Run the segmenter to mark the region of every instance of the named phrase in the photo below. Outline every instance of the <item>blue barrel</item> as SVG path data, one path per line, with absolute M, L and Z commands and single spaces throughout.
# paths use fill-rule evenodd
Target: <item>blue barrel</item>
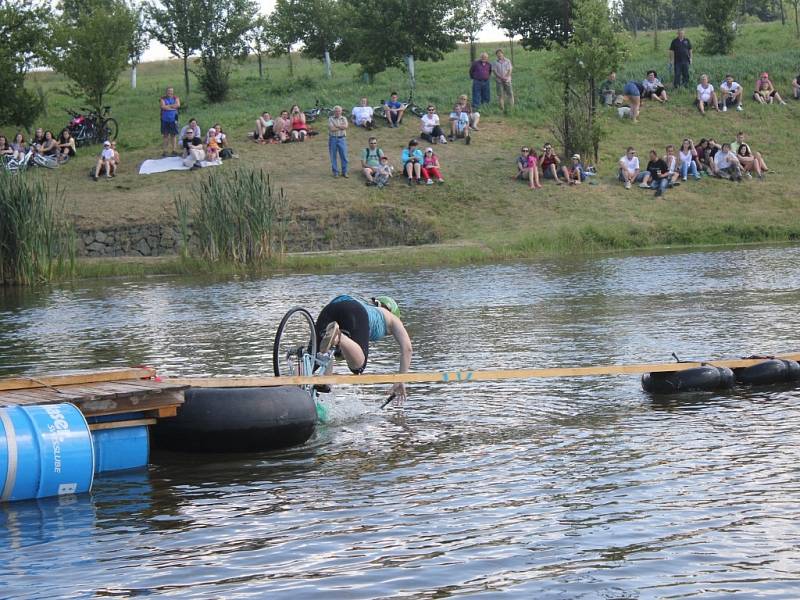
M 87 492 L 91 489 L 94 472 L 94 454 L 90 429 L 82 413 L 71 403 L 36 406 L 19 406 L 0 408 L 0 500 L 21 500 Z
M 148 429 L 146 425 L 93 431 L 93 438 L 96 460 L 96 473 L 105 473 L 143 468 L 147 465 L 149 457 L 149 440 Z

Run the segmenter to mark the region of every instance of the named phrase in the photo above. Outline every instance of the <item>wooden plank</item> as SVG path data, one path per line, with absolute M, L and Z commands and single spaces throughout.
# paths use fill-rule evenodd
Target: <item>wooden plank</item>
M 37 388 L 33 389 L 19 390 L 11 392 L 0 392 L 0 403 L 7 397 L 15 397 L 26 401 L 14 403 L 35 404 L 35 403 L 50 404 L 64 402 L 73 402 L 82 398 L 82 396 L 71 393 L 60 393 L 54 389 L 46 388 Z
M 608 365 L 580 367 L 540 368 L 496 370 L 464 370 L 460 371 L 393 373 L 379 374 L 276 377 L 169 378 L 164 381 L 189 385 L 193 387 L 268 387 L 286 385 L 330 384 L 362 385 L 396 383 L 400 382 L 409 383 L 458 383 L 512 379 L 563 377 L 577 377 L 681 371 L 705 365 L 723 366 L 730 368 L 740 368 L 754 365 L 763 362 L 764 358 L 756 359 L 729 359 L 716 361 L 619 365 Z M 800 360 L 800 354 L 786 354 L 775 357 L 791 360 Z
M 184 401 L 182 391 L 169 391 L 158 394 L 154 394 L 147 396 L 132 396 L 116 398 L 99 398 L 75 402 L 76 406 L 87 416 L 95 416 L 154 410 L 171 407 L 180 406 Z
M 158 421 L 154 418 L 143 418 L 141 419 L 135 419 L 123 421 L 114 421 L 88 424 L 91 431 L 105 430 L 130 427 L 145 425 L 154 425 Z
M 130 379 L 134 380 L 155 377 L 155 369 L 140 367 L 138 368 L 115 368 L 91 371 L 80 371 L 58 374 L 46 374 L 21 377 L 0 378 L 0 390 L 12 390 L 36 388 L 52 386 L 99 382 Z
M 156 416 L 159 418 L 166 418 L 173 417 L 177 416 L 177 406 L 170 406 L 168 407 L 161 408 L 156 411 Z

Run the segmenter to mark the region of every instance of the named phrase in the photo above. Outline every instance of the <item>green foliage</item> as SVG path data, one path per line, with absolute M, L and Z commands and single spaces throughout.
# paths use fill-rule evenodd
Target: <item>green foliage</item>
M 391 67 L 402 67 L 405 55 L 413 55 L 416 60 L 440 61 L 446 52 L 453 50 L 457 41 L 463 34 L 454 15 L 454 8 L 460 4 L 455 0 L 385 0 L 379 3 L 369 0 L 342 0 L 342 12 L 348 16 L 342 42 L 335 56 L 351 64 L 359 64 L 363 73 L 373 76 Z
M 496 16 L 495 20 L 499 27 L 505 30 L 511 35 L 518 35 L 522 37 L 521 44 L 528 49 L 540 49 L 549 48 L 552 44 L 565 45 L 572 33 L 573 4 L 567 1 L 541 0 L 496 0 L 494 7 Z
M 49 61 L 53 68 L 71 80 L 70 93 L 77 97 L 85 97 L 90 106 L 99 112 L 103 105 L 104 97 L 115 90 L 120 72 L 125 68 L 136 25 L 136 16 L 122 0 L 108 0 L 108 4 L 80 13 L 76 20 L 65 20 L 53 33 L 54 45 Z
M 138 65 L 142 56 L 147 49 L 150 43 L 150 34 L 148 30 L 148 26 L 146 14 L 144 10 L 144 5 L 137 5 L 132 2 L 131 9 L 135 16 L 135 26 L 128 51 L 128 56 L 130 63 L 134 67 Z
M 196 24 L 201 17 L 202 7 L 200 0 L 171 0 L 163 7 L 153 2 L 144 5 L 144 11 L 146 15 L 147 29 L 151 36 L 166 47 L 173 56 L 182 60 L 186 96 L 190 94 L 190 86 L 188 60 L 192 53 L 200 48 L 201 35 Z
M 702 41 L 702 52 L 711 55 L 726 55 L 731 53 L 736 35 L 733 24 L 736 17 L 738 6 L 738 0 L 700 0 L 699 9 L 701 16 L 701 21 L 706 34 Z
M 342 33 L 350 17 L 341 12 L 338 0 L 306 0 L 299 5 L 299 12 L 294 16 L 300 31 L 300 39 L 303 43 L 303 53 L 310 57 L 321 59 L 326 51 L 332 53 L 335 48 L 341 41 Z
M 199 184 L 191 196 L 201 199 L 193 218 L 189 216 L 188 200 L 180 196 L 175 201 L 183 236 L 188 230 L 187 223 L 191 221 L 196 242 L 195 246 L 189 246 L 187 238 L 183 239 L 183 248 L 197 248 L 203 257 L 211 261 L 222 261 L 245 265 L 256 264 L 282 254 L 290 213 L 290 206 L 283 190 L 273 191 L 269 176 L 261 170 L 240 168 L 230 172 L 222 171 L 211 174 L 207 180 Z
M 63 194 L 56 190 L 51 190 L 43 183 L 42 179 L 31 174 L 12 173 L 3 169 L 0 173 L 0 283 L 30 284 L 49 281 L 58 276 L 72 272 L 75 258 L 75 232 L 65 215 Z

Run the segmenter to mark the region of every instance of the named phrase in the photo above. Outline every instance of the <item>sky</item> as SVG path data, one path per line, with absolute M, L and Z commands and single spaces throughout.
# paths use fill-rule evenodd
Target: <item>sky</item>
M 152 42 L 150 47 L 145 53 L 143 57 L 143 61 L 148 61 L 163 60 L 171 57 L 167 49 L 157 42 Z M 490 41 L 501 40 L 505 37 L 501 31 L 492 25 L 489 25 L 481 31 L 478 37 L 479 41 Z M 263 14 L 268 14 L 274 9 L 275 0 L 258 0 Z

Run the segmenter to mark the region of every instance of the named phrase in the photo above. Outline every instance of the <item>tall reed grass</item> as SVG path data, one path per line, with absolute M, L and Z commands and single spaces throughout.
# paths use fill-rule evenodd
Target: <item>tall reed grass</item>
M 76 235 L 73 225 L 66 216 L 64 194 L 57 188 L 50 189 L 36 173 L 11 173 L 2 169 L 0 173 L 0 284 L 16 284 L 27 285 L 50 281 L 56 278 L 74 273 L 76 250 Z
M 186 257 L 195 249 L 207 260 L 230 262 L 242 265 L 251 265 L 283 255 L 290 214 L 290 204 L 282 189 L 274 191 L 269 176 L 262 169 L 238 168 L 231 171 L 216 171 L 193 189 L 193 198 L 177 197 L 175 202 L 183 240 L 183 252 Z M 190 222 L 195 242 L 190 244 L 188 239 Z M 197 206 L 194 216 L 189 215 L 192 204 Z

